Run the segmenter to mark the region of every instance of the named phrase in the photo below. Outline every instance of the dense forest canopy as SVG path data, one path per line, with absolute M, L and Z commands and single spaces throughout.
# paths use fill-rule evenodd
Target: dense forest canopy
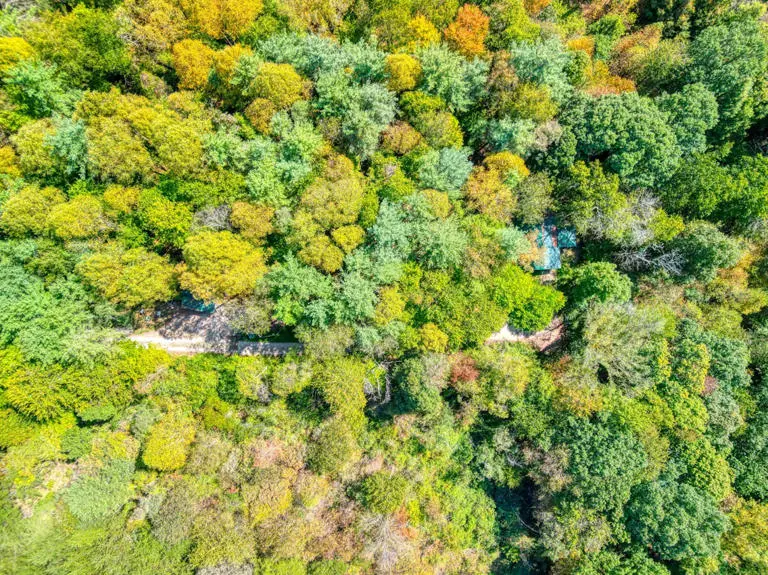
M 698 0 L 422 0 L 32 0 L 6 3 L 0 13 L 0 573 L 18 575 L 352 575 L 388 574 L 723 575 L 768 573 L 768 28 L 764 2 Z M 183 355 L 136 344 L 128 335 L 155 330 L 171 313 L 222 324 L 238 341 L 281 342 L 291 351 L 281 356 L 203 353 Z

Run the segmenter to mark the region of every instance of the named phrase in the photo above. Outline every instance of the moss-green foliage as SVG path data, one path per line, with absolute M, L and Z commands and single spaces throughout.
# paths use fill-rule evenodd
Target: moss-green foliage
M 343 471 L 353 460 L 359 451 L 354 432 L 342 417 L 334 417 L 323 425 L 317 432 L 317 436 L 309 446 L 308 455 L 309 467 L 318 473 L 332 475 Z
M 347 572 L 347 566 L 344 562 L 336 560 L 331 560 L 329 561 L 320 561 L 314 562 L 309 565 L 308 572 L 311 575 L 345 575 Z
M 105 467 L 97 471 L 95 475 L 82 477 L 72 484 L 64 494 L 64 499 L 71 513 L 81 522 L 87 524 L 98 522 L 118 512 L 127 501 L 131 492 L 131 477 L 133 470 L 133 463 L 125 460 L 115 460 L 107 463 Z
M 272 560 L 266 559 L 260 561 L 258 565 L 259 573 L 266 575 L 306 575 L 307 571 L 305 564 L 301 561 L 296 559 L 280 560 Z
M 585 264 L 573 270 L 572 274 L 564 278 L 564 285 L 567 286 L 569 305 L 574 307 L 585 306 L 592 302 L 607 302 L 624 303 L 630 300 L 632 284 L 630 278 L 618 271 L 615 265 L 608 262 L 597 262 Z
M 90 453 L 92 444 L 92 433 L 88 428 L 74 427 L 66 431 L 61 440 L 61 451 L 71 460 L 76 460 Z
M 408 486 L 407 480 L 401 476 L 390 474 L 386 472 L 379 472 L 365 478 L 360 485 L 358 498 L 362 505 L 371 512 L 385 514 L 393 513 L 403 504 Z

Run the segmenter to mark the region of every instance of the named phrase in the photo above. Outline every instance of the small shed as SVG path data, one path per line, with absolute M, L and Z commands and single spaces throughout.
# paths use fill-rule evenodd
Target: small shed
M 561 257 L 561 251 L 564 249 L 572 249 L 577 247 L 577 240 L 575 232 L 572 228 L 565 227 L 559 228 L 554 218 L 547 218 L 541 225 L 534 229 L 536 236 L 535 242 L 537 247 L 541 250 L 541 254 L 537 261 L 533 262 L 533 267 L 535 271 L 548 271 L 560 269 L 562 264 Z
M 206 302 L 196 298 L 187 290 L 181 292 L 181 308 L 203 314 L 210 314 L 214 312 L 216 308 L 215 302 Z

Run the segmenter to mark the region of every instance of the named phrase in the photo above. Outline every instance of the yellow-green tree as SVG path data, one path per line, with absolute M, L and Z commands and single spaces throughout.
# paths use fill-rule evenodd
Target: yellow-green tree
M 176 276 L 174 266 L 164 257 L 141 248 L 126 249 L 118 244 L 110 244 L 102 250 L 86 256 L 77 266 L 78 273 L 104 297 L 114 304 L 129 309 L 142 305 L 147 305 L 170 300 L 176 292 Z
M 290 64 L 277 64 L 268 62 L 261 65 L 253 84 L 254 94 L 259 98 L 267 99 L 278 109 L 287 108 L 303 97 L 304 83 L 301 77 Z
M 64 240 L 86 239 L 97 236 L 111 229 L 113 225 L 104 212 L 103 204 L 98 198 L 88 195 L 79 195 L 64 203 L 55 205 L 48 214 L 47 223 L 52 233 L 58 238 Z
M 34 50 L 30 44 L 24 39 L 20 37 L 2 37 L 0 40 L 0 72 L 4 72 L 22 60 L 29 59 L 34 57 Z
M 217 232 L 211 231 L 204 231 L 189 238 L 183 248 L 184 262 L 180 277 L 181 286 L 199 298 L 208 301 L 247 295 L 252 292 L 257 282 L 267 271 L 262 250 L 228 231 Z
M 388 88 L 393 91 L 398 92 L 413 90 L 417 85 L 421 75 L 421 66 L 418 60 L 409 54 L 401 53 L 388 55 L 386 59 L 385 69 L 389 77 L 388 82 Z
M 220 40 L 234 40 L 241 36 L 263 10 L 263 0 L 182 0 L 182 8 L 189 18 L 191 23 L 208 36 Z
M 0 225 L 4 233 L 12 237 L 23 237 L 27 235 L 40 235 L 46 230 L 46 217 L 55 206 L 63 203 L 65 198 L 61 191 L 52 187 L 40 188 L 33 186 L 27 186 L 11 196 L 3 205 L 2 215 L 0 215 Z
M 262 241 L 266 236 L 272 232 L 273 227 L 271 221 L 275 211 L 273 207 L 245 202 L 237 202 L 232 205 L 232 210 L 230 216 L 230 222 L 240 233 L 243 237 L 257 243 Z
M 51 149 L 46 143 L 50 137 L 56 133 L 52 122 L 48 119 L 42 119 L 37 121 L 24 124 L 11 138 L 17 154 L 19 167 L 23 175 L 46 178 L 55 176 L 57 171 L 57 162 L 51 153 Z
M 214 61 L 215 51 L 201 41 L 187 38 L 174 45 L 172 51 L 172 59 L 174 68 L 179 79 L 179 88 L 193 90 L 200 89 L 206 86 L 209 74 Z

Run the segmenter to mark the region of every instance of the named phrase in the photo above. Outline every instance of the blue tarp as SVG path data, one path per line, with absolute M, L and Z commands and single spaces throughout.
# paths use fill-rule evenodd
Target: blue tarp
M 215 303 L 211 302 L 206 302 L 196 298 L 188 291 L 183 291 L 181 295 L 181 304 L 182 308 L 206 314 L 213 313 L 215 310 Z

